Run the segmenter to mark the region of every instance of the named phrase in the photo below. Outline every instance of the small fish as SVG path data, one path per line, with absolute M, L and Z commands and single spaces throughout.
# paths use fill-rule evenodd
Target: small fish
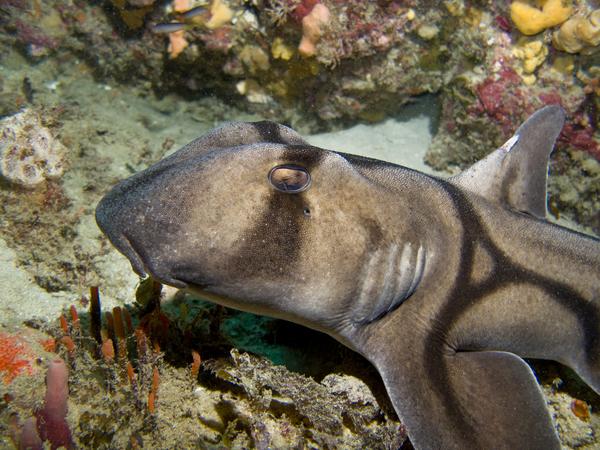
M 173 22 L 169 23 L 160 23 L 152 26 L 151 29 L 153 33 L 160 34 L 169 34 L 178 31 L 182 30 L 187 26 L 183 23 L 177 22 Z
M 208 14 L 209 12 L 206 7 L 201 6 L 197 6 L 181 14 L 181 18 L 185 21 L 191 20 L 192 19 L 201 15 Z
M 203 15 L 208 16 L 210 14 L 207 8 L 202 6 L 197 6 L 178 15 L 179 21 L 157 24 L 152 27 L 152 31 L 157 34 L 167 34 L 185 29 L 187 27 L 191 27 L 201 25 L 197 20 L 197 18 Z

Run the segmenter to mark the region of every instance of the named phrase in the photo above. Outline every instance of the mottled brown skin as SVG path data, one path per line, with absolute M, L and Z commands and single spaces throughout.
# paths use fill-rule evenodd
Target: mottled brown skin
M 600 389 L 600 241 L 545 222 L 547 161 L 565 117 L 560 107 L 547 107 L 534 114 L 507 144 L 459 176 L 446 181 L 388 163 L 311 147 L 290 129 L 270 122 L 228 124 L 198 139 L 148 169 L 115 186 L 98 205 L 96 216 L 100 227 L 141 276 L 149 274 L 165 284 L 191 289 L 219 304 L 293 321 L 329 334 L 368 358 L 378 368 L 397 412 L 416 448 L 559 448 L 559 442 L 535 377 L 521 357 L 553 359 L 572 367 L 597 393 Z M 305 181 L 310 173 L 310 183 L 294 194 L 279 189 Z M 282 164 L 285 168 L 269 179 L 269 172 Z

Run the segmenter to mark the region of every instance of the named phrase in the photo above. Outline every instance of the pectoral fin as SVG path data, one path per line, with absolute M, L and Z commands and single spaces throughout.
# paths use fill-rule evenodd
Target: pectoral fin
M 397 374 L 417 365 L 408 364 L 403 360 L 402 367 L 390 371 L 388 367 L 380 369 L 393 402 L 408 430 L 415 449 L 447 448 L 468 449 L 560 449 L 560 444 L 540 389 L 530 368 L 523 360 L 511 353 L 499 352 L 460 352 L 452 355 L 439 355 L 438 373 L 416 373 L 387 377 L 393 373 Z

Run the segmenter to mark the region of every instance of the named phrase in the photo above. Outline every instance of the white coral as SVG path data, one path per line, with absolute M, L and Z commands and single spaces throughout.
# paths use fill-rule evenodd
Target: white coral
M 64 170 L 63 163 L 65 148 L 52 134 L 50 130 L 42 125 L 39 114 L 27 109 L 21 112 L 0 121 L 0 172 L 3 177 L 16 184 L 26 187 L 33 187 L 47 179 L 57 178 L 61 176 Z

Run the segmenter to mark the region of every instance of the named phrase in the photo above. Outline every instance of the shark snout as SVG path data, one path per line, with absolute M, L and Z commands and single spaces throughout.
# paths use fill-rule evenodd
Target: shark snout
M 179 288 L 186 288 L 188 284 L 173 277 L 168 264 L 161 264 L 161 260 L 147 254 L 141 246 L 136 245 L 136 241 L 125 234 L 121 232 L 115 231 L 114 227 L 103 228 L 97 214 L 97 221 L 99 226 L 111 242 L 129 261 L 134 272 L 142 278 L 151 276 L 156 280 L 162 283 Z
M 99 203 L 96 209 L 95 216 L 97 225 L 104 234 L 109 240 L 121 253 L 127 257 L 131 264 L 134 271 L 139 275 L 143 277 L 147 275 L 142 259 L 139 253 L 135 250 L 125 232 L 123 225 L 123 210 L 116 206 L 122 203 L 112 190 Z
M 160 224 L 154 223 L 147 218 L 141 219 L 139 197 L 137 202 L 131 202 L 131 195 L 125 196 L 120 186 L 116 186 L 98 204 L 95 215 L 97 224 L 116 249 L 128 259 L 135 273 L 142 277 L 151 276 L 161 283 L 181 288 L 186 288 L 187 284 L 175 278 L 172 273 L 170 257 L 162 248 L 160 243 L 164 241 L 164 236 L 160 235 Z

